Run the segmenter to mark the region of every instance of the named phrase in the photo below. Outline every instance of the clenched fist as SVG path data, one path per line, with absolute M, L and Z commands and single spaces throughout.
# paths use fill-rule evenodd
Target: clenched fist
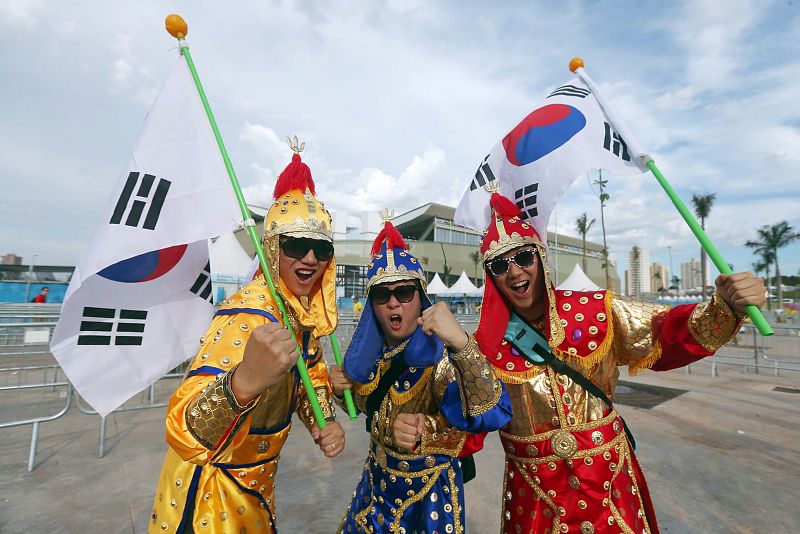
M 418 319 L 418 323 L 427 335 L 435 335 L 450 349 L 455 352 L 461 351 L 468 343 L 469 337 L 452 314 L 447 304 L 443 302 L 439 302 L 422 311 L 422 316 Z
M 279 323 L 270 322 L 253 329 L 245 347 L 242 361 L 234 373 L 230 384 L 239 404 L 246 404 L 265 390 L 281 380 L 297 361 L 296 344 L 286 328 Z
M 328 367 L 330 384 L 331 384 L 334 394 L 338 397 L 342 397 L 345 390 L 352 388 L 352 383 L 348 376 L 344 372 L 343 368 L 337 365 L 332 365 Z
M 343 430 L 338 422 L 332 422 L 327 424 L 321 431 L 314 422 L 311 433 L 313 438 L 318 445 L 325 456 L 331 459 L 341 453 L 345 445 L 345 436 Z
M 401 413 L 396 418 L 393 426 L 394 436 L 394 440 L 397 445 L 408 450 L 414 450 L 420 441 L 425 427 L 425 418 L 424 414 L 407 414 Z
M 766 289 L 762 279 L 755 277 L 751 272 L 743 272 L 729 275 L 722 274 L 717 278 L 715 282 L 717 290 L 723 299 L 733 311 L 740 313 L 745 313 L 745 306 L 751 304 L 762 307 L 766 300 Z

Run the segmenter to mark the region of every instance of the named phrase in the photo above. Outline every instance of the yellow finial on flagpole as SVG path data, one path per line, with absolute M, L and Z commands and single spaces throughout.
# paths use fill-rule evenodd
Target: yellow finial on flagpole
M 177 39 L 184 39 L 188 33 L 188 26 L 184 19 L 180 15 L 174 14 L 169 14 L 165 20 L 165 28 L 169 34 Z
M 569 65 L 569 70 L 574 73 L 575 73 L 578 68 L 582 68 L 585 66 L 584 61 L 581 57 L 575 57 L 570 60 Z

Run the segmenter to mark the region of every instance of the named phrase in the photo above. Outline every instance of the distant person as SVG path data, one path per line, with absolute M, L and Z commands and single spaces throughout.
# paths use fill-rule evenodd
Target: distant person
M 363 306 L 357 296 L 353 296 L 353 311 L 356 313 L 361 313 L 363 308 Z
M 47 301 L 47 297 L 49 290 L 50 289 L 46 286 L 41 289 L 40 293 L 33 298 L 31 302 L 34 303 L 46 303 Z

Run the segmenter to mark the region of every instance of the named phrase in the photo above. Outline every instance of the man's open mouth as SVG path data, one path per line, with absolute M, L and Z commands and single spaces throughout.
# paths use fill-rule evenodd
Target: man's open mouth
M 398 314 L 392 314 L 389 318 L 390 326 L 395 330 L 399 330 L 402 325 L 402 317 Z
M 522 296 L 526 294 L 530 286 L 530 282 L 526 280 L 522 280 L 524 281 L 519 281 L 511 284 L 510 288 L 513 293 L 518 296 Z
M 300 282 L 304 284 L 309 282 L 313 276 L 315 271 L 312 269 L 304 269 L 295 269 L 295 273 Z

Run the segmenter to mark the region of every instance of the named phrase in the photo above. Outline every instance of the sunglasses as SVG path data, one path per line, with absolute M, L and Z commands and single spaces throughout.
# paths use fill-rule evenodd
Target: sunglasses
M 401 285 L 392 289 L 382 286 L 376 286 L 370 289 L 369 298 L 376 304 L 382 305 L 387 303 L 393 295 L 400 303 L 408 303 L 412 301 L 417 290 L 417 285 Z
M 534 264 L 536 259 L 535 252 L 533 249 L 524 249 L 509 257 L 493 259 L 485 264 L 487 269 L 493 276 L 500 276 L 504 275 L 508 272 L 510 263 L 512 262 L 520 268 L 524 268 L 529 267 Z
M 334 256 L 334 248 L 332 243 L 327 241 L 305 238 L 298 238 L 287 236 L 281 236 L 280 241 L 280 247 L 286 256 L 296 259 L 301 259 L 305 257 L 311 249 L 314 251 L 314 255 L 318 261 L 328 261 Z

